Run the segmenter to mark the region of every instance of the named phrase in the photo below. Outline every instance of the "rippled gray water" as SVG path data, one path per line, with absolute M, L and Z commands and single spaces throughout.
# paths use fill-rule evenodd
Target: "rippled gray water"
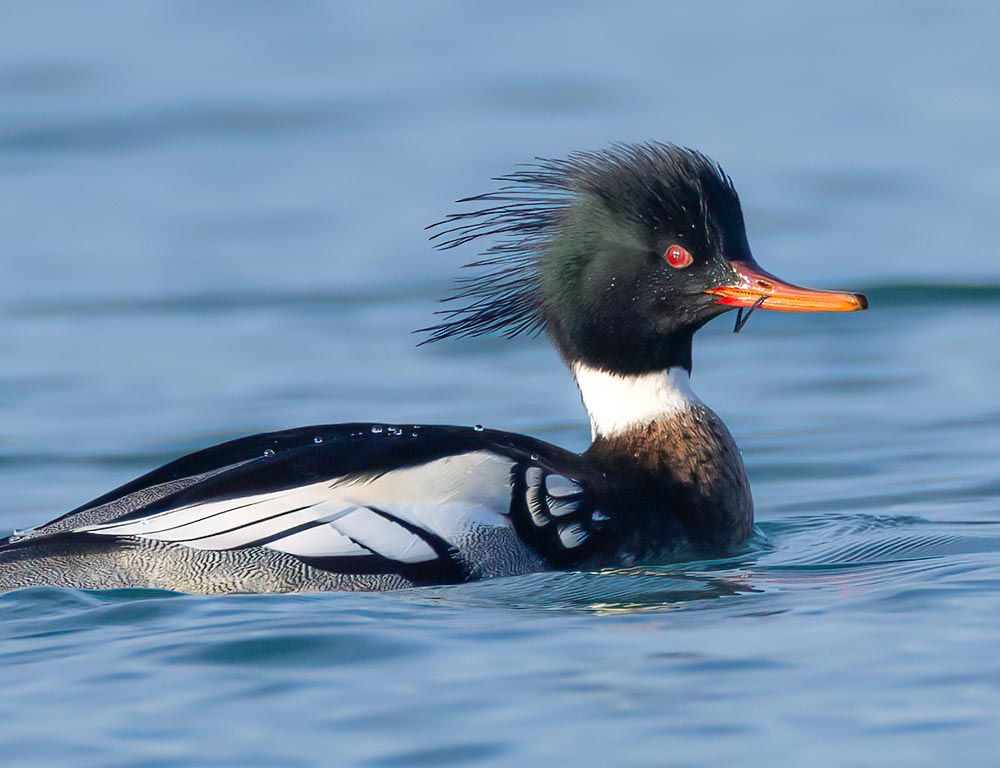
M 79 5 L 6 4 L 0 12 L 0 516 L 3 528 L 42 522 L 185 451 L 251 431 L 351 420 L 475 423 L 526 432 L 579 449 L 589 436 L 572 382 L 544 342 L 488 340 L 415 348 L 409 330 L 422 326 L 464 255 L 432 253 L 421 228 L 517 162 L 624 139 L 667 138 L 702 148 L 724 163 L 743 195 L 754 252 L 765 267 L 794 281 L 868 291 L 874 308 L 862 316 L 800 317 L 758 313 L 740 337 L 724 319 L 705 330 L 696 349 L 695 388 L 727 420 L 743 447 L 757 499 L 759 536 L 739 558 L 596 573 L 563 573 L 379 595 L 203 596 L 34 589 L 0 595 L 0 758 L 4 765 L 345 765 L 390 766 L 608 764 L 623 765 L 996 765 L 1000 701 L 1000 394 L 1000 264 L 994 243 L 1000 199 L 998 7 L 984 3 L 883 2 L 824 9 L 800 4 L 549 4 L 90 3 Z

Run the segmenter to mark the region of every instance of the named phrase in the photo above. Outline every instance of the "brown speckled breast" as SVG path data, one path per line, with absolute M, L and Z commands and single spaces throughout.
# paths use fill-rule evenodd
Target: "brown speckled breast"
M 615 494 L 607 503 L 623 523 L 619 528 L 623 532 L 617 545 L 626 559 L 642 560 L 681 554 L 685 549 L 714 554 L 729 552 L 739 548 L 751 536 L 753 523 L 753 501 L 741 454 L 732 436 L 720 418 L 701 403 L 671 418 L 635 428 L 610 438 L 598 437 L 585 455 L 614 480 Z

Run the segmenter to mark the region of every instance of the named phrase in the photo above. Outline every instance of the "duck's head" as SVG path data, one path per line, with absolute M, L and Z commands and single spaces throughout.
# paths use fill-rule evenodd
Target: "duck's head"
M 690 371 L 692 334 L 714 317 L 735 308 L 806 312 L 862 310 L 868 303 L 858 294 L 805 289 L 784 282 L 762 270 L 750 253 L 740 201 L 731 181 L 718 165 L 698 152 L 668 144 L 650 143 L 618 146 L 602 152 L 574 154 L 563 160 L 546 160 L 498 180 L 505 184 L 498 191 L 460 201 L 478 204 L 477 210 L 453 214 L 436 226 L 439 246 L 448 249 L 485 236 L 499 237 L 481 260 L 470 265 L 482 272 L 464 280 L 451 300 L 465 301 L 464 306 L 444 311 L 444 321 L 430 330 L 430 341 L 452 336 L 473 336 L 495 331 L 509 336 L 545 329 L 570 367 L 581 365 L 619 375 L 640 374 L 680 367 Z

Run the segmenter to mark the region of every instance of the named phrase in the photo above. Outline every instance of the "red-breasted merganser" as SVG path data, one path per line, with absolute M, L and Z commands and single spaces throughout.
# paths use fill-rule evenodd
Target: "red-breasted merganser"
M 707 322 L 730 309 L 740 309 L 737 330 L 755 309 L 799 312 L 864 310 L 868 304 L 862 295 L 798 288 L 762 271 L 750 253 L 739 198 L 729 177 L 706 155 L 672 145 L 651 142 L 543 161 L 501 179 L 500 190 L 461 201 L 475 206 L 435 225 L 440 248 L 486 239 L 495 240 L 454 298 L 461 303 L 428 331 L 430 341 L 496 332 L 509 336 L 545 331 L 574 375 L 592 425 L 593 444 L 581 456 L 530 437 L 476 427 L 349 424 L 307 427 L 237 439 L 178 459 L 54 520 L 0 541 L 0 588 L 47 585 L 93 588 L 147 587 L 209 593 L 238 591 L 369 590 L 459 582 L 559 568 L 591 568 L 730 553 L 744 545 L 752 533 L 753 503 L 740 452 L 725 425 L 691 390 L 692 335 Z

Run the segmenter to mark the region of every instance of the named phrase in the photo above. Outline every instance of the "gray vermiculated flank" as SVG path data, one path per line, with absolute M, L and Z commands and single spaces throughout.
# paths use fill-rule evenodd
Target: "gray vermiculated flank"
M 60 538 L 0 554 L 0 591 L 32 586 L 53 586 L 90 589 L 147 588 L 209 594 L 238 592 L 363 591 L 384 591 L 414 586 L 413 582 L 397 574 L 339 574 L 314 568 L 291 555 L 262 547 L 220 551 L 204 550 L 132 537 L 105 541 L 90 539 L 76 541 Z M 471 579 L 475 580 L 534 572 L 546 569 L 544 561 L 528 549 L 510 528 L 483 528 L 455 538 L 456 556 L 469 570 Z
M 336 574 L 314 568 L 291 556 L 272 550 L 257 548 L 241 550 L 209 551 L 133 538 L 129 540 L 72 542 L 60 539 L 0 554 L 0 588 L 5 590 L 31 586 L 54 586 L 88 589 L 145 588 L 209 594 L 240 592 L 288 592 L 334 590 L 357 591 L 397 589 L 412 586 L 411 582 L 395 574 Z

